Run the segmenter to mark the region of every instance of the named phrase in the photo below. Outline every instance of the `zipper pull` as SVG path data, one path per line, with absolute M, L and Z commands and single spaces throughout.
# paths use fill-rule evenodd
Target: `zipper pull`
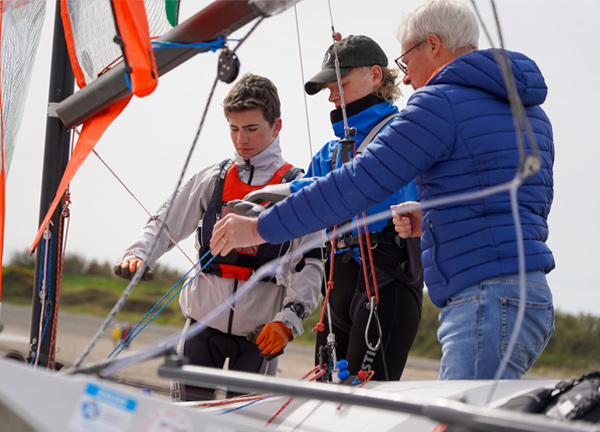
M 251 166 L 250 161 L 249 159 L 245 159 L 245 164 L 244 169 L 245 171 L 249 171 L 251 170 Z

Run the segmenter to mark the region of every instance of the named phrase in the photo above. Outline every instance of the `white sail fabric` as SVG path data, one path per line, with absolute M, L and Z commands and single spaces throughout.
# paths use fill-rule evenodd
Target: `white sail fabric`
M 35 55 L 38 45 L 44 20 L 46 5 L 46 0 L 4 0 L 0 2 L 2 8 L 0 30 L 1 34 L 0 57 L 0 99 L 2 111 L 2 135 L 4 155 L 4 167 L 7 175 L 14 150 L 14 144 L 21 120 Z
M 69 40 L 69 30 L 65 21 L 65 13 L 68 14 L 77 61 L 85 77 L 85 84 L 78 79 L 77 83 L 81 87 L 90 83 L 94 80 L 122 56 L 121 48 L 114 41 L 116 30 L 114 18 L 110 0 L 95 0 L 91 1 L 71 0 L 63 0 L 63 5 L 67 5 L 62 12 L 66 35 Z M 162 35 L 172 28 L 167 18 L 165 0 L 144 0 L 149 29 L 151 38 Z

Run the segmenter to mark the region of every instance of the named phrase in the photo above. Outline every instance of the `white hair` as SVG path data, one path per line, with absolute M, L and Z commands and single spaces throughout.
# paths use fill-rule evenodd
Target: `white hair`
M 435 34 L 440 38 L 443 46 L 456 53 L 465 48 L 472 50 L 478 48 L 479 28 L 476 16 L 466 4 L 459 0 L 427 0 L 407 13 L 398 27 L 397 37 L 401 43 L 417 43 L 426 39 L 429 34 Z

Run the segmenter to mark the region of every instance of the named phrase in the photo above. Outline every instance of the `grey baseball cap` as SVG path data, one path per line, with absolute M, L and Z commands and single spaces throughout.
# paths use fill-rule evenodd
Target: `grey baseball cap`
M 305 91 L 310 95 L 314 95 L 320 91 L 320 85 L 336 81 L 334 44 L 337 52 L 341 76 L 345 76 L 349 71 L 356 67 L 377 65 L 382 66 L 387 66 L 388 62 L 387 57 L 379 45 L 369 37 L 361 35 L 356 36 L 351 35 L 332 45 L 331 44 L 326 53 L 322 65 L 322 70 L 318 73 L 305 84 Z

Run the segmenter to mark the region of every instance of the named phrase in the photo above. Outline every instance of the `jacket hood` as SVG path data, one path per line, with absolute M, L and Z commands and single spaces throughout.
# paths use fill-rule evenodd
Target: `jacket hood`
M 433 85 L 452 84 L 478 88 L 502 99 L 508 100 L 507 89 L 500 68 L 496 62 L 494 51 L 493 49 L 475 51 L 459 57 L 441 69 L 426 85 Z M 548 90 L 543 76 L 536 63 L 528 57 L 518 52 L 505 51 L 510 60 L 518 94 L 525 106 L 540 105 L 545 101 Z M 500 51 L 495 51 L 501 55 Z

